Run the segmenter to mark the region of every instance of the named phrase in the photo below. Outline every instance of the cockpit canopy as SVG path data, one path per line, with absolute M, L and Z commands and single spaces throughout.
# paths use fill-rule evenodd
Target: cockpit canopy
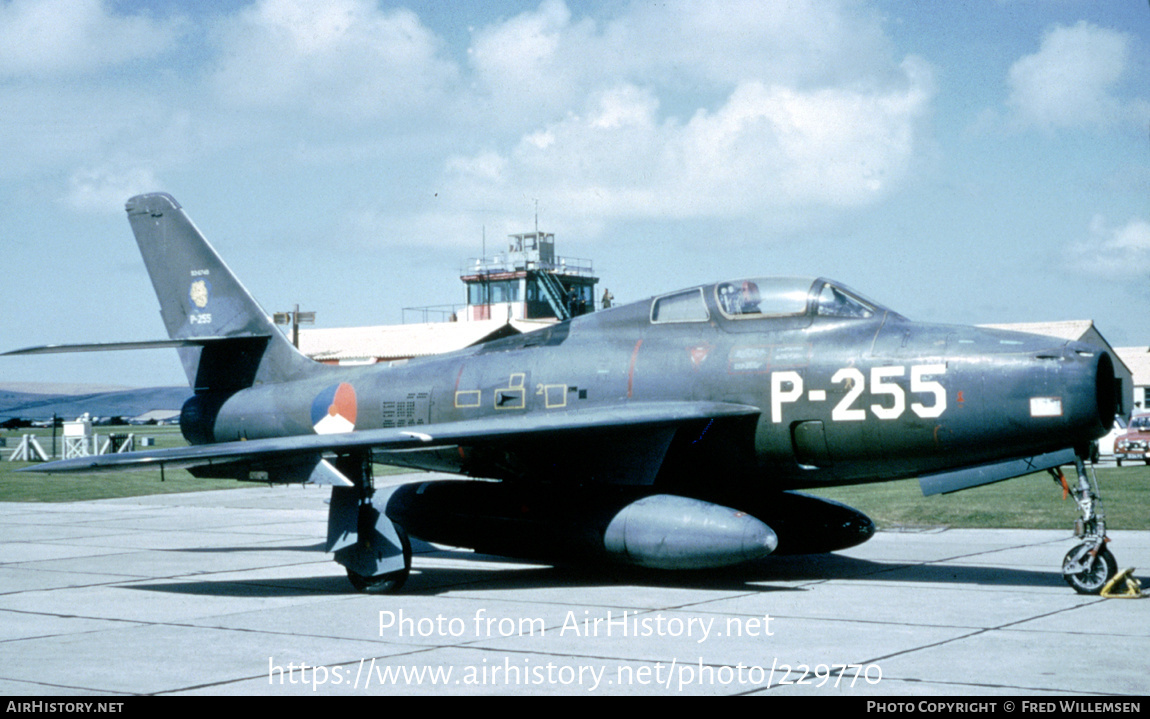
M 651 315 L 652 322 L 703 322 L 711 318 L 706 295 L 711 294 L 720 313 L 727 319 L 738 320 L 808 316 L 858 319 L 866 319 L 893 312 L 843 286 L 821 278 L 784 278 L 754 278 L 721 282 L 709 287 L 695 288 L 657 298 L 652 302 Z
M 809 312 L 817 316 L 866 319 L 882 313 L 885 309 L 849 290 L 825 280 L 808 278 L 755 278 L 719 283 L 715 286 L 715 297 L 721 312 L 728 318 L 738 319 L 803 315 Z

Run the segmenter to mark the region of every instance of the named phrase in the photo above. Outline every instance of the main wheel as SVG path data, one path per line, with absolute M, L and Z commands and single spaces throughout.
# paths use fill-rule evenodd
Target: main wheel
M 387 594 L 397 592 L 404 584 L 409 574 L 409 569 L 400 570 L 395 572 L 374 576 L 365 576 L 348 569 L 347 573 L 349 581 L 357 591 L 370 594 Z
M 347 568 L 348 579 L 357 592 L 373 594 L 387 594 L 399 591 L 405 583 L 410 573 L 412 551 L 409 539 L 403 528 L 396 524 L 395 528 L 400 539 L 403 553 L 404 568 L 393 572 L 371 576 L 365 576 Z
M 1117 562 L 1109 550 L 1103 547 L 1097 554 L 1089 568 L 1077 574 L 1063 574 L 1064 580 L 1080 594 L 1099 594 L 1104 586 L 1117 572 Z M 1064 560 L 1063 566 L 1066 567 L 1072 563 L 1073 559 L 1084 545 L 1080 544 L 1068 552 Z

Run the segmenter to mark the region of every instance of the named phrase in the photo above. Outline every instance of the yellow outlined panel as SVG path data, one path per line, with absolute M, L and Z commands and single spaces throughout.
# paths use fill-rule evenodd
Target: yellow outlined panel
M 455 392 L 454 407 L 458 409 L 463 408 L 473 408 L 481 406 L 481 390 L 460 390 Z
M 508 387 L 494 389 L 494 409 L 501 410 L 525 409 L 526 394 L 524 386 L 527 373 L 512 373 L 509 378 Z
M 557 384 L 545 385 L 541 384 L 537 386 L 536 394 L 544 397 L 545 407 L 547 409 L 561 408 L 566 407 L 567 403 L 568 388 L 566 384 Z

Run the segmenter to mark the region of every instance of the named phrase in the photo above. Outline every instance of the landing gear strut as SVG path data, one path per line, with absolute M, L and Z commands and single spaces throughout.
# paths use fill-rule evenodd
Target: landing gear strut
M 1083 541 L 1069 551 L 1063 560 L 1062 573 L 1066 582 L 1080 594 L 1099 594 L 1105 585 L 1117 573 L 1117 562 L 1106 546 L 1109 541 L 1106 532 L 1099 487 L 1092 462 L 1088 476 L 1083 458 L 1079 455 L 1076 460 L 1078 483 L 1076 488 L 1071 490 L 1059 467 L 1050 470 L 1056 481 L 1061 484 L 1065 496 L 1073 494 L 1082 516 L 1075 523 L 1075 535 Z
M 384 511 L 389 494 L 381 498 L 376 495 L 372 473 L 371 456 L 366 454 L 340 457 L 335 462 L 335 470 L 354 486 L 337 486 L 333 488 L 329 515 L 328 550 L 334 552 L 336 561 L 345 567 L 349 581 L 357 591 L 376 594 L 391 593 L 399 590 L 407 579 L 410 571 L 412 552 L 410 541 L 404 529 L 387 517 Z

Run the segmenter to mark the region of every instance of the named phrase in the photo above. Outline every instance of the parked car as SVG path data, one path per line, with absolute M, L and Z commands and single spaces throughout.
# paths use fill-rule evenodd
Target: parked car
M 1122 416 L 1115 416 L 1112 428 L 1108 434 L 1100 438 L 1093 443 L 1091 456 L 1091 460 L 1096 463 L 1102 460 L 1109 460 L 1114 459 L 1116 440 L 1127 431 L 1127 422 Z
M 1126 432 L 1116 439 L 1115 444 L 1114 457 L 1119 467 L 1123 461 L 1142 461 L 1150 466 L 1150 413 L 1132 417 Z

